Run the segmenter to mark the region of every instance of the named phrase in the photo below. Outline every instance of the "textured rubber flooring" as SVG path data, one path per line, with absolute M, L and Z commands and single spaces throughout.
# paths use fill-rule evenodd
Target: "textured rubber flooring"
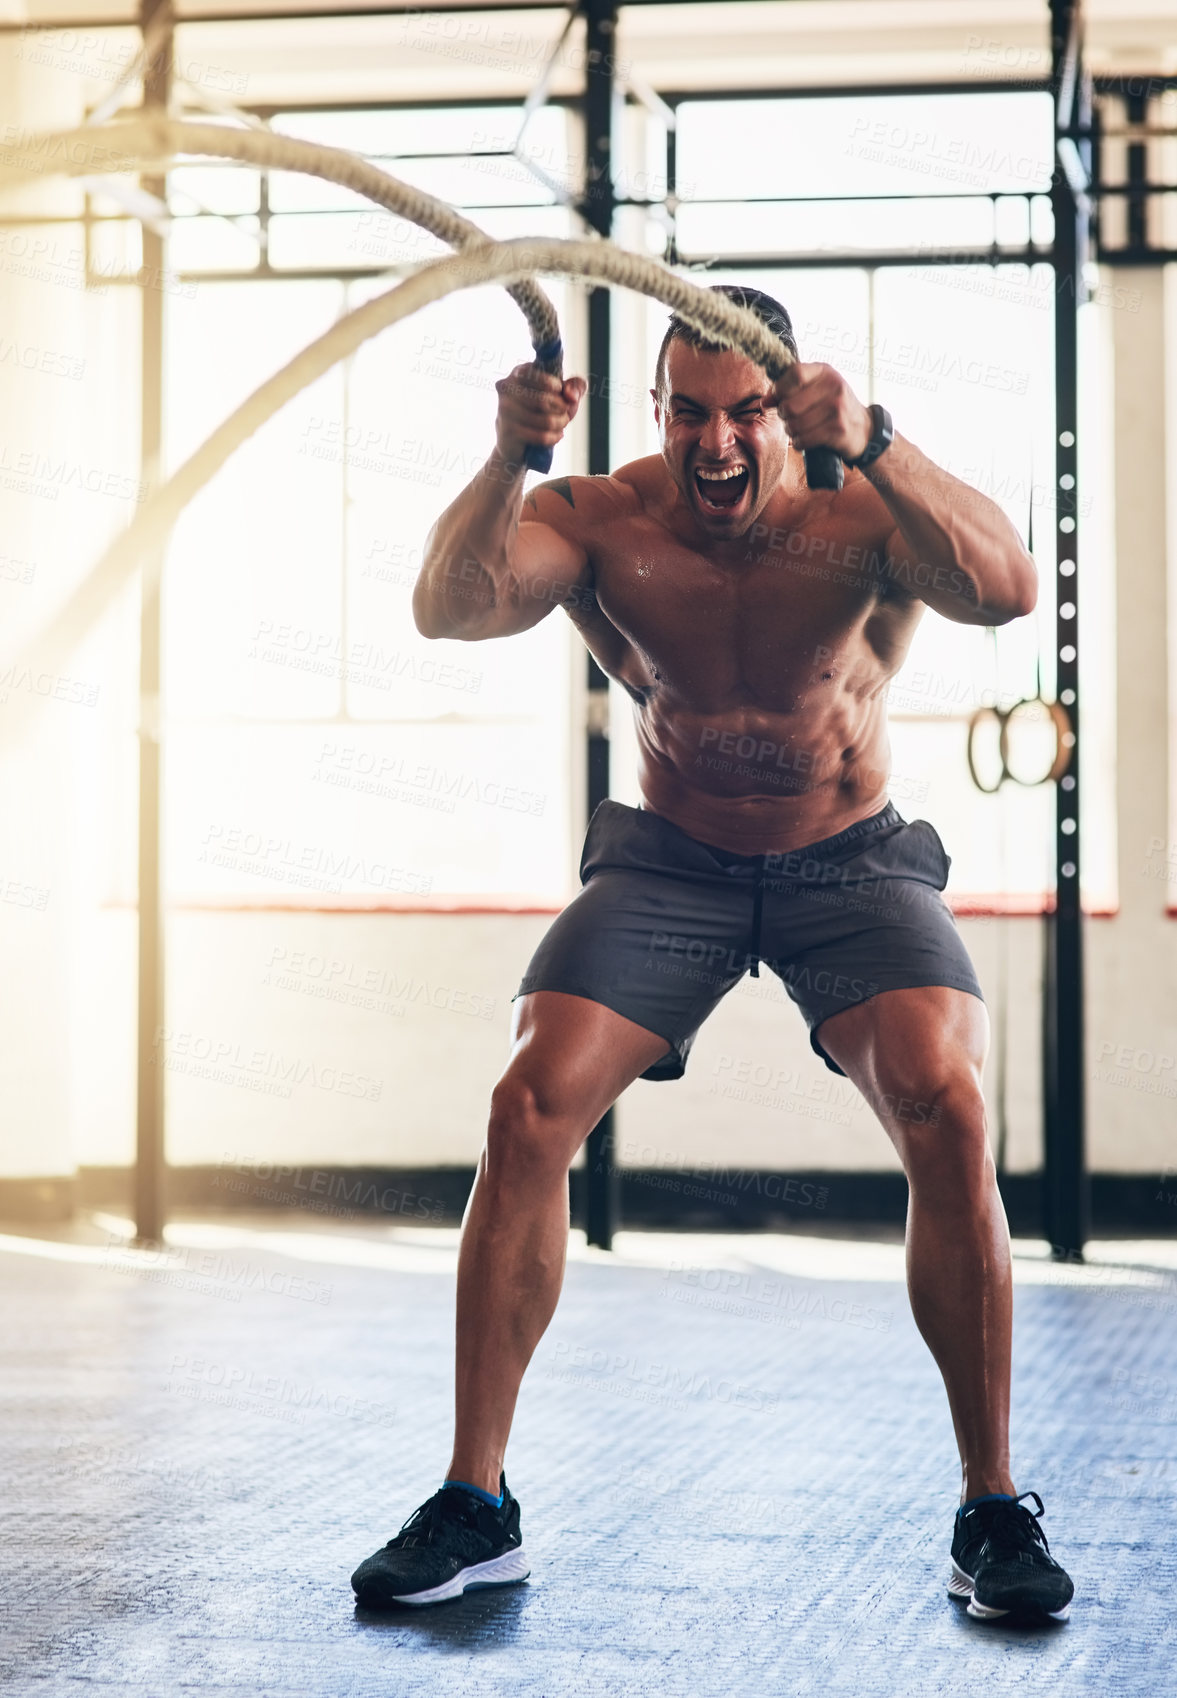
M 957 1474 L 942 1387 L 894 1277 L 807 1278 L 772 1259 L 780 1240 L 742 1240 L 718 1268 L 698 1240 L 658 1240 L 677 1267 L 574 1260 L 560 1309 L 526 1380 L 507 1474 L 521 1503 L 532 1581 L 425 1612 L 367 1617 L 354 1609 L 347 1576 L 436 1485 L 448 1453 L 453 1288 L 449 1251 L 354 1231 L 340 1248 L 323 1232 L 295 1240 L 196 1228 L 168 1262 L 85 1247 L 0 1239 L 2 1545 L 0 1691 L 28 1698 L 249 1694 L 251 1698 L 361 1698 L 593 1694 L 706 1698 L 922 1698 L 940 1694 L 1155 1696 L 1175 1689 L 1176 1278 L 1114 1270 L 1081 1286 L 1018 1285 L 1014 1444 L 1018 1483 L 1046 1499 L 1046 1532 L 1078 1586 L 1070 1624 L 1023 1632 L 972 1622 L 943 1592 Z

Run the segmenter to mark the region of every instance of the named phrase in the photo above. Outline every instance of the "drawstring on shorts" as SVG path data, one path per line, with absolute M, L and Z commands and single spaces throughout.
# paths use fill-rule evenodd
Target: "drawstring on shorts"
M 767 857 L 761 854 L 757 869 L 754 896 L 750 976 L 759 978 L 765 866 Z

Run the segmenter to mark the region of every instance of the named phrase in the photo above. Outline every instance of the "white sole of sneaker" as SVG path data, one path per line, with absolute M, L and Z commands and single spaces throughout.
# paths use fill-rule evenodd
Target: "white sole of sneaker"
M 409 1595 L 395 1596 L 394 1601 L 408 1606 L 423 1606 L 455 1598 L 470 1590 L 511 1584 L 526 1579 L 531 1570 L 523 1548 L 519 1547 L 487 1561 L 462 1570 L 441 1586 Z
M 947 1584 L 949 1596 L 955 1599 L 967 1600 L 967 1613 L 976 1619 L 995 1620 L 1006 1616 L 1011 1612 L 982 1604 L 974 1597 L 974 1582 L 952 1558 L 952 1571 Z M 1048 1619 L 1061 1622 L 1068 1619 L 1070 1611 L 1069 1601 L 1060 1611 L 1042 1612 Z

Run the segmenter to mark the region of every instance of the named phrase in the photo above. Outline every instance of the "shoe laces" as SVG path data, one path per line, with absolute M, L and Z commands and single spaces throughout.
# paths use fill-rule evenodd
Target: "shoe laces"
M 986 1506 L 989 1512 L 983 1523 L 983 1536 L 994 1550 L 998 1548 L 1018 1550 L 1033 1549 L 1036 1544 L 1049 1554 L 1049 1544 L 1037 1518 L 1046 1512 L 1037 1492 L 1029 1491 L 1012 1500 L 996 1500 Z M 1035 1513 L 1025 1506 L 1023 1499 L 1033 1499 L 1037 1507 Z
M 433 1544 L 444 1526 L 456 1522 L 469 1525 L 474 1519 L 474 1507 L 462 1501 L 466 1494 L 453 1490 L 441 1489 L 411 1514 L 395 1537 L 385 1547 Z

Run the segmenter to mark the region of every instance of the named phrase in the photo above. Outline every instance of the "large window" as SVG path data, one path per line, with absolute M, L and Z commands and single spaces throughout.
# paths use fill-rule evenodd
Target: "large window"
M 568 891 L 571 815 L 568 780 L 571 629 L 559 614 L 510 642 L 425 641 L 416 633 L 409 603 L 428 529 L 494 445 L 495 379 L 530 355 L 525 322 L 501 287 L 460 293 L 384 333 L 294 401 L 241 451 L 183 517 L 170 550 L 167 593 L 168 835 L 170 880 L 175 895 L 199 900 L 314 901 L 376 907 L 444 897 L 561 901 Z M 169 302 L 167 377 L 169 461 L 178 464 L 251 389 L 335 320 L 396 278 L 309 278 L 306 272 L 391 267 L 443 249 L 401 222 L 318 180 L 274 174 L 266 188 L 268 265 L 298 278 L 201 281 Z M 549 190 L 517 163 L 491 154 L 519 129 L 519 110 L 318 113 L 278 122 L 285 131 L 365 151 L 398 175 L 467 208 L 491 234 L 568 233 L 568 216 Z M 209 209 L 181 224 L 172 257 L 179 268 L 254 269 L 258 260 L 260 175 L 231 166 L 176 170 L 175 204 Z M 542 112 L 528 136 L 550 156 L 567 153 L 562 109 Z M 564 320 L 566 293 L 557 282 L 550 291 Z M 480 150 L 487 158 L 417 157 Z
M 169 862 L 173 894 L 197 899 L 391 905 L 438 898 L 562 902 L 573 887 L 577 798 L 571 793 L 580 642 L 560 615 L 505 643 L 424 642 L 412 626 L 410 597 L 428 527 L 485 458 L 493 439 L 494 380 L 529 353 L 521 315 L 500 288 L 455 295 L 367 345 L 266 426 L 183 518 L 171 551 L 168 586 Z M 896 800 L 907 815 L 931 817 L 951 848 L 955 897 L 1040 901 L 1052 883 L 1051 789 L 1007 785 L 993 798 L 971 787 L 964 756 L 968 721 L 976 708 L 1054 690 L 1053 275 L 1049 267 L 1051 123 L 1047 96 L 980 93 L 966 96 L 683 100 L 672 153 L 656 108 L 625 110 L 615 171 L 620 195 L 650 205 L 622 208 L 617 236 L 627 246 L 676 256 L 702 280 L 751 280 L 789 304 L 804 356 L 833 363 L 938 462 L 995 498 L 1034 548 L 1043 587 L 1036 615 L 991 633 L 926 615 L 890 698 Z M 399 221 L 315 179 L 195 163 L 173 172 L 173 265 L 212 276 L 169 299 L 169 459 L 177 464 L 247 392 L 335 319 L 442 246 Z M 568 112 L 550 105 L 529 118 L 525 165 L 507 156 L 524 116 L 516 106 L 289 114 L 277 128 L 359 150 L 466 211 L 493 235 L 576 233 L 563 193 L 580 176 Z M 1092 907 L 1114 903 L 1113 740 L 1111 539 L 1102 308 L 1084 308 L 1082 506 L 1088 589 L 1084 600 L 1085 896 Z M 647 391 L 666 313 L 647 300 L 614 293 L 613 457 L 617 464 L 657 448 Z M 613 793 L 636 801 L 630 700 L 614 691 Z M 577 291 L 549 284 L 575 351 Z M 987 263 L 932 263 L 946 247 Z M 554 470 L 572 469 L 566 442 Z

